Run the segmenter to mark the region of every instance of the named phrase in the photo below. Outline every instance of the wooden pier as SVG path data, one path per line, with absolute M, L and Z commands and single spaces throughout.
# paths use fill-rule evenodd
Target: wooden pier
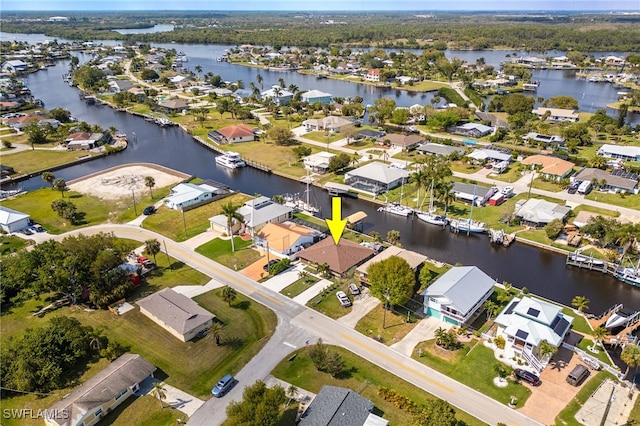
M 566 264 L 568 265 L 575 266 L 580 268 L 587 269 L 604 273 L 612 274 L 612 275 L 616 272 L 617 268 L 615 264 L 603 260 L 597 259 L 591 256 L 587 256 L 583 255 L 578 252 L 574 252 L 569 254 L 566 259 Z

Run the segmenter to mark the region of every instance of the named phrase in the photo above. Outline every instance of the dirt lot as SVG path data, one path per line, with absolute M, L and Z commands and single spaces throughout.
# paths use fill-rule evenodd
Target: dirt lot
M 145 177 L 152 176 L 155 182 L 154 188 L 158 188 L 173 185 L 183 181 L 190 176 L 182 173 L 156 166 L 136 165 L 128 165 L 104 171 L 103 173 L 98 173 L 69 182 L 68 187 L 72 190 L 84 194 L 96 196 L 103 199 L 114 200 L 125 197 L 130 197 L 132 192 L 145 191 L 150 190 L 145 185 Z

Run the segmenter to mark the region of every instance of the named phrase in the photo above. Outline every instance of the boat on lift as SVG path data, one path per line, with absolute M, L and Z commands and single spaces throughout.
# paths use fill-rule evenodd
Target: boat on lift
M 616 311 L 609 317 L 605 323 L 604 327 L 607 329 L 611 329 L 623 326 L 627 324 L 637 312 L 625 308 L 621 308 Z

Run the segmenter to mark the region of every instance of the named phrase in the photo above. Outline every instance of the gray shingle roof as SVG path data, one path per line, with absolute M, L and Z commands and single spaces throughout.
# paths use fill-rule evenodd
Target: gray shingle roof
M 366 421 L 374 406 L 372 402 L 364 398 L 355 392 L 348 389 L 325 385 L 314 399 L 302 416 L 299 426 L 362 426 Z
M 137 354 L 126 353 L 118 358 L 83 384 L 74 389 L 70 394 L 52 406 L 48 411 L 52 415 L 57 414 L 56 422 L 61 426 L 72 425 L 74 421 L 83 416 L 87 411 L 98 407 L 111 400 L 126 389 L 142 381 L 151 375 L 157 368 Z
M 457 152 L 461 154 L 464 153 L 464 150 L 452 146 L 435 143 L 427 143 L 425 144 L 421 144 L 417 147 L 417 151 L 422 153 L 426 153 L 445 156 L 450 156 L 452 153 Z
M 410 173 L 408 171 L 393 167 L 381 162 L 373 162 L 353 170 L 346 173 L 345 178 L 347 180 L 347 175 L 352 176 L 356 176 L 381 182 L 388 184 L 402 178 L 407 179 Z
M 441 276 L 422 293 L 425 297 L 446 298 L 450 303 L 443 303 L 466 315 L 487 292 L 492 289 L 496 282 L 480 269 L 474 266 L 466 266 L 464 267 L 454 267 Z
M 180 333 L 183 334 L 210 320 L 212 320 L 215 316 L 184 295 L 176 292 L 170 288 L 166 288 L 162 290 L 144 298 L 138 301 L 137 304 L 170 327 Z

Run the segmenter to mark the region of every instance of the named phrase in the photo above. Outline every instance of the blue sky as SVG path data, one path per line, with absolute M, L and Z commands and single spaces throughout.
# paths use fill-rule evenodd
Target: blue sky
M 241 1 L 233 0 L 222 1 L 218 0 L 84 0 L 3 0 L 1 9 L 6 11 L 11 10 L 52 11 L 113 10 L 261 10 L 332 11 L 421 10 L 431 11 L 444 10 L 484 10 L 535 11 L 546 10 L 581 11 L 585 10 L 600 11 L 626 10 L 640 12 L 640 0 L 489 0 L 402 0 L 398 1 L 380 0 L 248 0 Z

